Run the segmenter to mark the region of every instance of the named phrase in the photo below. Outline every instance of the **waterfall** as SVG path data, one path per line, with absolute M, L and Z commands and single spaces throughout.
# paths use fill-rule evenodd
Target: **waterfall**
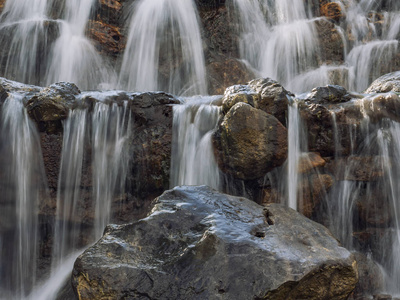
M 1 174 L 0 187 L 1 193 L 0 200 L 2 207 L 0 215 L 1 221 L 0 239 L 1 243 L 0 272 L 0 296 L 9 299 L 24 297 L 35 284 L 37 268 L 36 261 L 38 254 L 38 219 L 39 199 L 46 198 L 45 176 L 41 158 L 41 151 L 39 137 L 35 126 L 28 116 L 23 105 L 24 96 L 20 94 L 11 94 L 2 105 L 0 119 L 0 151 L 1 155 L 0 164 Z
M 207 94 L 204 60 L 199 25 L 194 1 L 190 0 L 141 0 L 134 5 L 127 45 L 124 54 L 120 76 L 120 87 L 128 90 L 141 91 L 154 91 L 161 90 L 173 93 L 177 95 L 186 95 Z
M 218 97 L 193 97 L 185 100 L 184 104 L 174 106 L 173 135 L 173 140 L 171 166 L 171 187 L 182 185 L 208 185 L 218 190 L 221 189 L 219 170 L 214 155 L 212 143 L 212 131 L 217 125 L 220 109 L 219 107 L 212 104 L 213 101 L 218 99 Z
M 258 71 L 260 75 L 269 77 L 280 82 L 290 90 L 300 93 L 308 90 L 313 87 L 325 85 L 334 81 L 352 90 L 361 91 L 367 88 L 369 83 L 382 74 L 381 65 L 390 65 L 398 50 L 398 43 L 397 38 L 400 30 L 399 11 L 387 12 L 372 17 L 367 14 L 377 8 L 377 2 L 369 0 L 355 1 L 346 1 L 346 5 L 338 1 L 346 19 L 335 28 L 343 41 L 344 63 L 340 65 L 334 64 L 327 65 L 319 63 L 317 58 L 321 55 L 318 34 L 315 23 L 324 19 L 318 18 L 310 18 L 305 2 L 301 0 L 292 1 L 282 0 L 264 2 L 257 0 L 246 1 L 242 0 L 231 0 L 231 6 L 232 14 L 237 15 L 240 38 L 239 45 L 241 58 L 247 60 L 254 69 Z M 385 8 L 389 11 L 398 9 L 398 5 L 393 1 L 389 1 Z M 375 22 L 374 18 L 383 16 L 384 22 Z M 376 26 L 382 23 L 382 29 Z M 360 77 L 356 74 L 365 74 Z

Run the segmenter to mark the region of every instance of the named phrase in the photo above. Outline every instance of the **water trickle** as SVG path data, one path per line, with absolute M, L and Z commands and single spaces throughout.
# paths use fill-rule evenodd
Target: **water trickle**
M 1 199 L 2 207 L 0 215 L 1 222 L 0 241 L 6 241 L 1 244 L 0 270 L 0 296 L 9 299 L 16 299 L 24 297 L 30 290 L 36 282 L 36 274 L 37 270 L 36 261 L 38 253 L 38 219 L 39 199 L 46 197 L 45 192 L 46 188 L 44 171 L 41 159 L 41 151 L 39 137 L 35 126 L 28 116 L 23 105 L 23 95 L 17 94 L 11 94 L 1 107 L 0 124 L 0 150 L 1 154 L 0 167 L 5 178 L 1 178 Z
M 207 94 L 204 60 L 198 18 L 194 1 L 190 0 L 142 0 L 133 6 L 133 11 L 127 45 L 124 55 L 120 76 L 120 87 L 128 90 L 141 91 L 152 91 L 161 90 L 173 93 L 177 95 L 186 95 Z
M 77 248 L 77 244 L 76 237 L 78 237 L 80 228 L 79 222 L 71 222 L 77 215 L 77 210 L 78 204 L 81 200 L 81 186 L 82 168 L 84 152 L 84 145 L 87 138 L 87 111 L 78 109 L 71 112 L 68 119 L 64 121 L 64 127 L 63 144 L 61 158 L 61 163 L 59 175 L 57 197 L 57 208 L 54 238 L 54 244 L 52 258 L 52 263 L 53 269 L 58 267 L 69 253 Z
M 93 166 L 93 196 L 95 204 L 95 216 L 94 237 L 97 238 L 101 237 L 105 227 L 109 223 L 111 216 L 111 203 L 115 194 L 119 194 L 124 193 L 126 178 L 129 168 L 129 163 L 132 158 L 131 152 L 129 149 L 129 142 L 131 123 L 131 118 L 127 102 L 125 102 L 123 107 L 118 107 L 116 103 L 110 106 L 102 103 L 97 103 L 94 109 L 92 120 L 92 144 Z
M 182 185 L 207 185 L 217 189 L 221 189 L 220 182 L 220 174 L 213 151 L 212 140 L 212 130 L 216 127 L 220 110 L 218 106 L 212 105 L 212 102 L 218 97 L 203 97 L 197 98 L 193 97 L 186 100 L 185 104 L 178 105 L 174 106 L 173 135 L 172 155 L 171 164 L 171 187 Z
M 297 210 L 298 197 L 297 193 L 299 181 L 298 167 L 302 149 L 301 148 L 301 121 L 298 110 L 298 104 L 294 101 L 289 105 L 288 114 L 289 115 L 288 122 L 289 125 L 288 130 L 288 148 L 287 171 L 287 187 L 288 201 L 287 205 L 291 208 Z

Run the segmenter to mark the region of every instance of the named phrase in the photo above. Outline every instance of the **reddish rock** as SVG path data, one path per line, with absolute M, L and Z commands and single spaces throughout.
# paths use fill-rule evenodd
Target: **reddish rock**
M 325 166 L 326 162 L 318 153 L 312 152 L 308 152 L 310 153 L 304 153 L 300 158 L 298 164 L 298 172 L 302 174 L 310 172 L 311 170 Z
M 320 9 L 320 13 L 322 17 L 323 16 L 329 19 L 333 20 L 337 22 L 341 20 L 344 16 L 342 9 L 341 4 L 336 2 L 328 2 L 330 3 L 323 4 Z
M 115 57 L 122 53 L 125 48 L 125 37 L 122 36 L 118 27 L 105 23 L 101 21 L 94 21 L 90 20 L 89 23 L 88 37 L 93 40 L 97 50 L 103 55 L 108 56 Z

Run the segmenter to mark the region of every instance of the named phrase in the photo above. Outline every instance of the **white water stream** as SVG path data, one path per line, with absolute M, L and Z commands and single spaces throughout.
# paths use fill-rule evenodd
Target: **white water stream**
M 205 75 L 204 58 L 197 13 L 194 1 L 190 0 L 140 0 L 133 7 L 133 14 L 131 18 L 130 30 L 126 49 L 124 54 L 120 76 L 120 88 L 138 91 L 161 90 L 173 93 L 177 95 L 186 95 L 207 94 Z

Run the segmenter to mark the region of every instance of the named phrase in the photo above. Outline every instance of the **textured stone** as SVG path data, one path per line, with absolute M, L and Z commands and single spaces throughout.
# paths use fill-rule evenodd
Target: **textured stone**
M 386 93 L 391 91 L 394 92 L 400 92 L 400 72 L 395 72 L 393 73 L 385 74 L 374 81 L 368 88 L 365 92 L 366 93 Z
M 276 117 L 282 124 L 286 124 L 287 112 L 290 97 L 294 97 L 294 94 L 286 90 L 282 85 L 275 81 L 269 78 L 261 78 L 250 81 L 248 86 L 256 92 L 260 94 L 260 99 L 255 103 L 255 107 L 264 111 Z
M 246 199 L 221 194 L 206 187 L 180 187 L 166 192 L 155 201 L 155 206 L 148 217 L 131 224 L 118 226 L 114 225 L 108 226 L 102 239 L 83 253 L 75 263 L 72 280 L 74 289 L 80 299 L 117 299 L 122 298 L 155 299 L 267 299 L 345 299 L 354 288 L 357 281 L 356 264 L 352 255 L 338 244 L 326 228 L 305 218 L 296 212 L 273 203 L 264 208 Z

